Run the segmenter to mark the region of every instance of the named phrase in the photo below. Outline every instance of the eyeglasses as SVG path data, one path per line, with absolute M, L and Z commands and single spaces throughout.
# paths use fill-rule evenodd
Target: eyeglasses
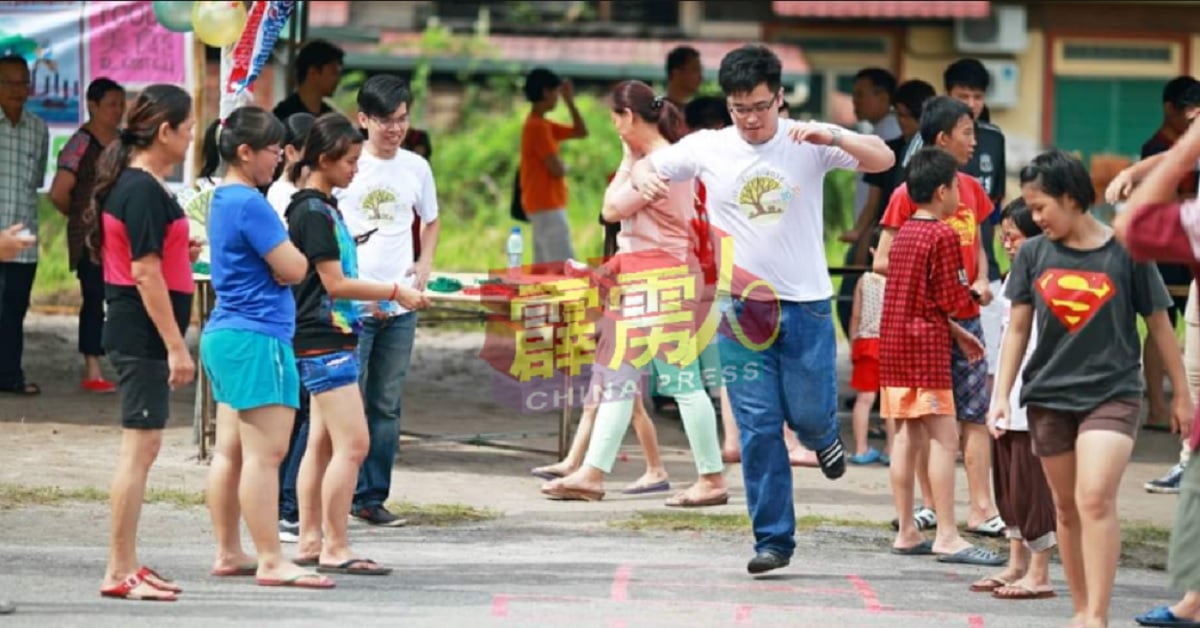
M 752 104 L 748 106 L 736 105 L 729 105 L 729 110 L 732 115 L 741 118 L 754 114 L 761 115 L 771 111 L 775 106 L 779 98 L 778 93 L 768 101 L 764 101 Z
M 32 83 L 29 81 L 0 80 L 0 86 L 11 88 L 23 88 L 28 89 L 32 87 Z
M 397 118 L 383 119 L 375 117 L 369 118 L 383 129 L 399 129 L 409 123 L 409 115 L 405 115 Z

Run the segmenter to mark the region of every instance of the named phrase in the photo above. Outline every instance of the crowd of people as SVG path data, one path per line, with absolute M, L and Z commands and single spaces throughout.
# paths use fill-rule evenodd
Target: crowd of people
M 969 585 L 1000 600 L 1054 597 L 1049 561 L 1057 546 L 1073 605 L 1072 626 L 1106 626 L 1120 548 L 1116 493 L 1142 422 L 1143 388 L 1150 396 L 1149 425 L 1165 424 L 1183 438 L 1181 464 L 1147 490 L 1181 492 L 1171 555 L 1172 583 L 1188 595 L 1138 619 L 1149 626 L 1200 620 L 1200 559 L 1191 549 L 1200 489 L 1186 458 L 1199 439 L 1192 427 L 1200 352 L 1195 285 L 1185 305 L 1167 291 L 1200 267 L 1200 207 L 1194 198 L 1200 150 L 1200 83 L 1182 76 L 1164 89 L 1164 124 L 1143 150 L 1144 160 L 1119 173 L 1104 196 L 1129 207 L 1109 227 L 1089 213 L 1099 200 L 1084 164 L 1061 149 L 1047 150 L 1019 169 L 1020 195 L 1007 200 L 1003 134 L 987 121 L 988 72 L 977 59 L 960 59 L 944 70 L 944 96 L 927 83 L 869 67 L 856 75 L 853 100 L 865 132 L 788 119 L 779 58 L 767 47 L 746 44 L 719 62 L 720 97 L 697 97 L 703 66 L 696 50 L 682 46 L 668 57 L 666 95 L 639 81 L 621 81 L 610 94 L 612 133 L 624 150 L 599 212 L 609 238 L 604 265 L 591 269 L 576 263 L 567 218 L 569 199 L 560 142 L 588 136 L 570 81 L 539 67 L 528 74 L 524 90 L 532 109 L 523 129 L 514 206 L 532 225 L 535 260 L 616 288 L 632 272 L 684 265 L 697 284 L 685 303 L 696 332 L 712 310 L 721 326 L 710 343 L 691 339 L 654 355 L 648 381 L 679 410 L 699 477 L 665 504 L 685 508 L 727 504 L 726 464 L 740 461 L 755 544 L 747 569 L 754 576 L 787 566 L 796 550 L 792 465 L 813 465 L 834 481 L 851 465 L 887 464 L 896 511 L 892 554 L 1003 568 Z M 111 538 L 102 596 L 173 602 L 183 588 L 140 561 L 135 543 L 147 478 L 161 445 L 171 390 L 191 383 L 197 367 L 184 340 L 191 316 L 194 260 L 207 242 L 216 306 L 200 340 L 200 357 L 218 405 L 216 444 L 206 494 L 215 536 L 214 577 L 253 576 L 259 585 L 328 589 L 334 575 L 382 576 L 393 570 L 351 549 L 346 513 L 375 526 L 405 525 L 387 508 L 406 375 L 441 229 L 428 135 L 409 129 L 413 94 L 398 76 L 374 75 L 359 89 L 355 121 L 324 105 L 342 73 L 342 51 L 324 42 L 311 42 L 296 61 L 299 88 L 272 112 L 244 105 L 205 131 L 203 179 L 213 186 L 206 234 L 189 233 L 187 216 L 164 181 L 186 158 L 197 125 L 191 96 L 179 87 L 158 84 L 144 89 L 125 116 L 123 87 L 99 78 L 87 90 L 89 120 L 62 150 L 49 198 L 68 218 L 69 253 L 85 298 L 78 325 L 86 391 L 119 393 L 123 442 L 111 489 Z M 646 456 L 647 472 L 623 491 L 633 494 L 671 491 L 641 390 L 632 395 L 590 396 L 568 458 L 533 470 L 551 500 L 599 500 L 631 420 Z M 0 170 L 0 304 L 0 389 L 37 395 L 20 370 L 20 332 L 36 261 L 31 211 L 46 158 Z M 825 256 L 821 181 L 834 168 L 861 171 L 845 279 L 837 303 Z M 1 155 L 46 152 L 46 126 L 23 109 L 30 71 L 21 57 L 0 58 Z M 839 435 L 835 316 L 851 342 L 854 451 Z M 1008 539 L 1007 558 L 972 543 L 958 533 L 954 467 L 961 452 L 969 492 L 966 533 Z M 623 359 L 593 365 L 593 391 L 642 380 L 640 368 Z M 614 355 L 619 311 L 598 317 L 598 356 Z M 888 444 L 882 452 L 869 445 L 870 413 L 877 402 Z M 1187 369 L 1173 327 L 1179 309 L 1189 318 Z M 994 250 L 996 227 L 1012 266 L 1002 278 Z M 573 119 L 569 126 L 545 119 L 561 100 Z M 100 355 L 116 368 L 116 384 L 102 378 Z M 254 553 L 245 552 L 238 530 L 245 520 Z M 297 543 L 296 557 L 284 558 L 284 541 Z M 1163 397 L 1164 376 L 1176 394 Z

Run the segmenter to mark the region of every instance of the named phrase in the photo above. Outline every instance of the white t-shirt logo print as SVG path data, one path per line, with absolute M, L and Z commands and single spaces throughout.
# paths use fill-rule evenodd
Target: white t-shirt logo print
M 390 189 L 386 187 L 378 187 L 369 191 L 363 198 L 361 202 L 362 213 L 368 221 L 376 225 L 385 225 L 394 221 L 396 216 L 397 200 L 396 194 Z
M 795 194 L 794 186 L 789 186 L 782 175 L 772 169 L 757 169 L 739 178 L 739 189 L 736 197 L 739 208 L 748 219 L 754 224 L 772 225 L 778 223 L 782 218 Z

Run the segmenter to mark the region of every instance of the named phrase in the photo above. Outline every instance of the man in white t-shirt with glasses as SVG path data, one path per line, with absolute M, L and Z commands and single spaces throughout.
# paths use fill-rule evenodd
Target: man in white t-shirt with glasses
M 783 97 L 780 59 L 764 45 L 746 45 L 726 55 L 721 62 L 718 79 L 735 123 L 731 128 L 698 131 L 638 162 L 632 172 L 634 186 L 650 199 L 666 196 L 668 182 L 699 178 L 707 188 L 709 213 L 714 227 L 732 238 L 735 266 L 731 300 L 721 306 L 727 319 L 737 319 L 742 330 L 775 329 L 773 340 L 757 345 L 744 334 L 722 334 L 719 341 L 722 362 L 730 372 L 757 374 L 727 383 L 739 431 L 748 507 L 756 539 L 756 555 L 746 567 L 752 575 L 787 566 L 795 548 L 795 521 L 790 464 L 781 431 L 785 420 L 806 447 L 816 451 L 823 473 L 834 480 L 846 471 L 837 415 L 836 343 L 831 302 L 833 292 L 824 250 L 823 217 L 823 178 L 829 170 L 842 167 L 877 173 L 893 166 L 895 156 L 882 139 L 845 130 L 837 126 L 779 119 L 778 106 Z
M 367 130 L 367 140 L 357 165 L 358 171 L 349 187 L 336 193 L 348 227 L 358 240 L 359 277 L 370 281 L 393 282 L 423 290 L 429 277 L 440 230 L 435 184 L 429 163 L 421 156 L 401 148 L 409 123 L 412 94 L 404 80 L 390 75 L 378 75 L 366 80 L 357 97 L 359 123 Z M 365 304 L 363 325 L 358 344 L 360 379 L 371 444 L 362 465 L 352 507 L 352 516 L 370 525 L 394 527 L 406 522 L 383 507 L 390 493 L 392 469 L 398 446 L 403 388 L 411 358 L 417 322 L 417 312 L 407 311 L 394 302 Z M 412 227 L 415 213 L 422 220 L 419 257 L 414 263 Z

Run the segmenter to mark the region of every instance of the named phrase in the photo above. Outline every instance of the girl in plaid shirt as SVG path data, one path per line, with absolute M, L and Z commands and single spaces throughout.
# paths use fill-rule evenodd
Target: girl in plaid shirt
M 908 193 L 919 208 L 897 233 L 889 253 L 889 272 L 880 329 L 881 415 L 897 421 L 890 474 L 900 527 L 891 552 L 906 555 L 940 554 L 940 562 L 991 565 L 1003 563 L 993 552 L 971 545 L 958 534 L 954 510 L 954 469 L 958 441 L 950 368 L 951 338 L 974 361 L 983 357 L 983 348 L 976 338 L 951 321 L 949 317 L 970 302 L 971 297 L 962 265 L 958 234 L 942 220 L 956 211 L 959 204 L 957 162 L 947 151 L 928 147 L 915 154 L 908 167 Z M 938 523 L 935 541 L 926 541 L 916 528 L 912 516 L 916 445 L 923 436 L 919 431 L 927 430 L 931 441 L 930 474 Z

